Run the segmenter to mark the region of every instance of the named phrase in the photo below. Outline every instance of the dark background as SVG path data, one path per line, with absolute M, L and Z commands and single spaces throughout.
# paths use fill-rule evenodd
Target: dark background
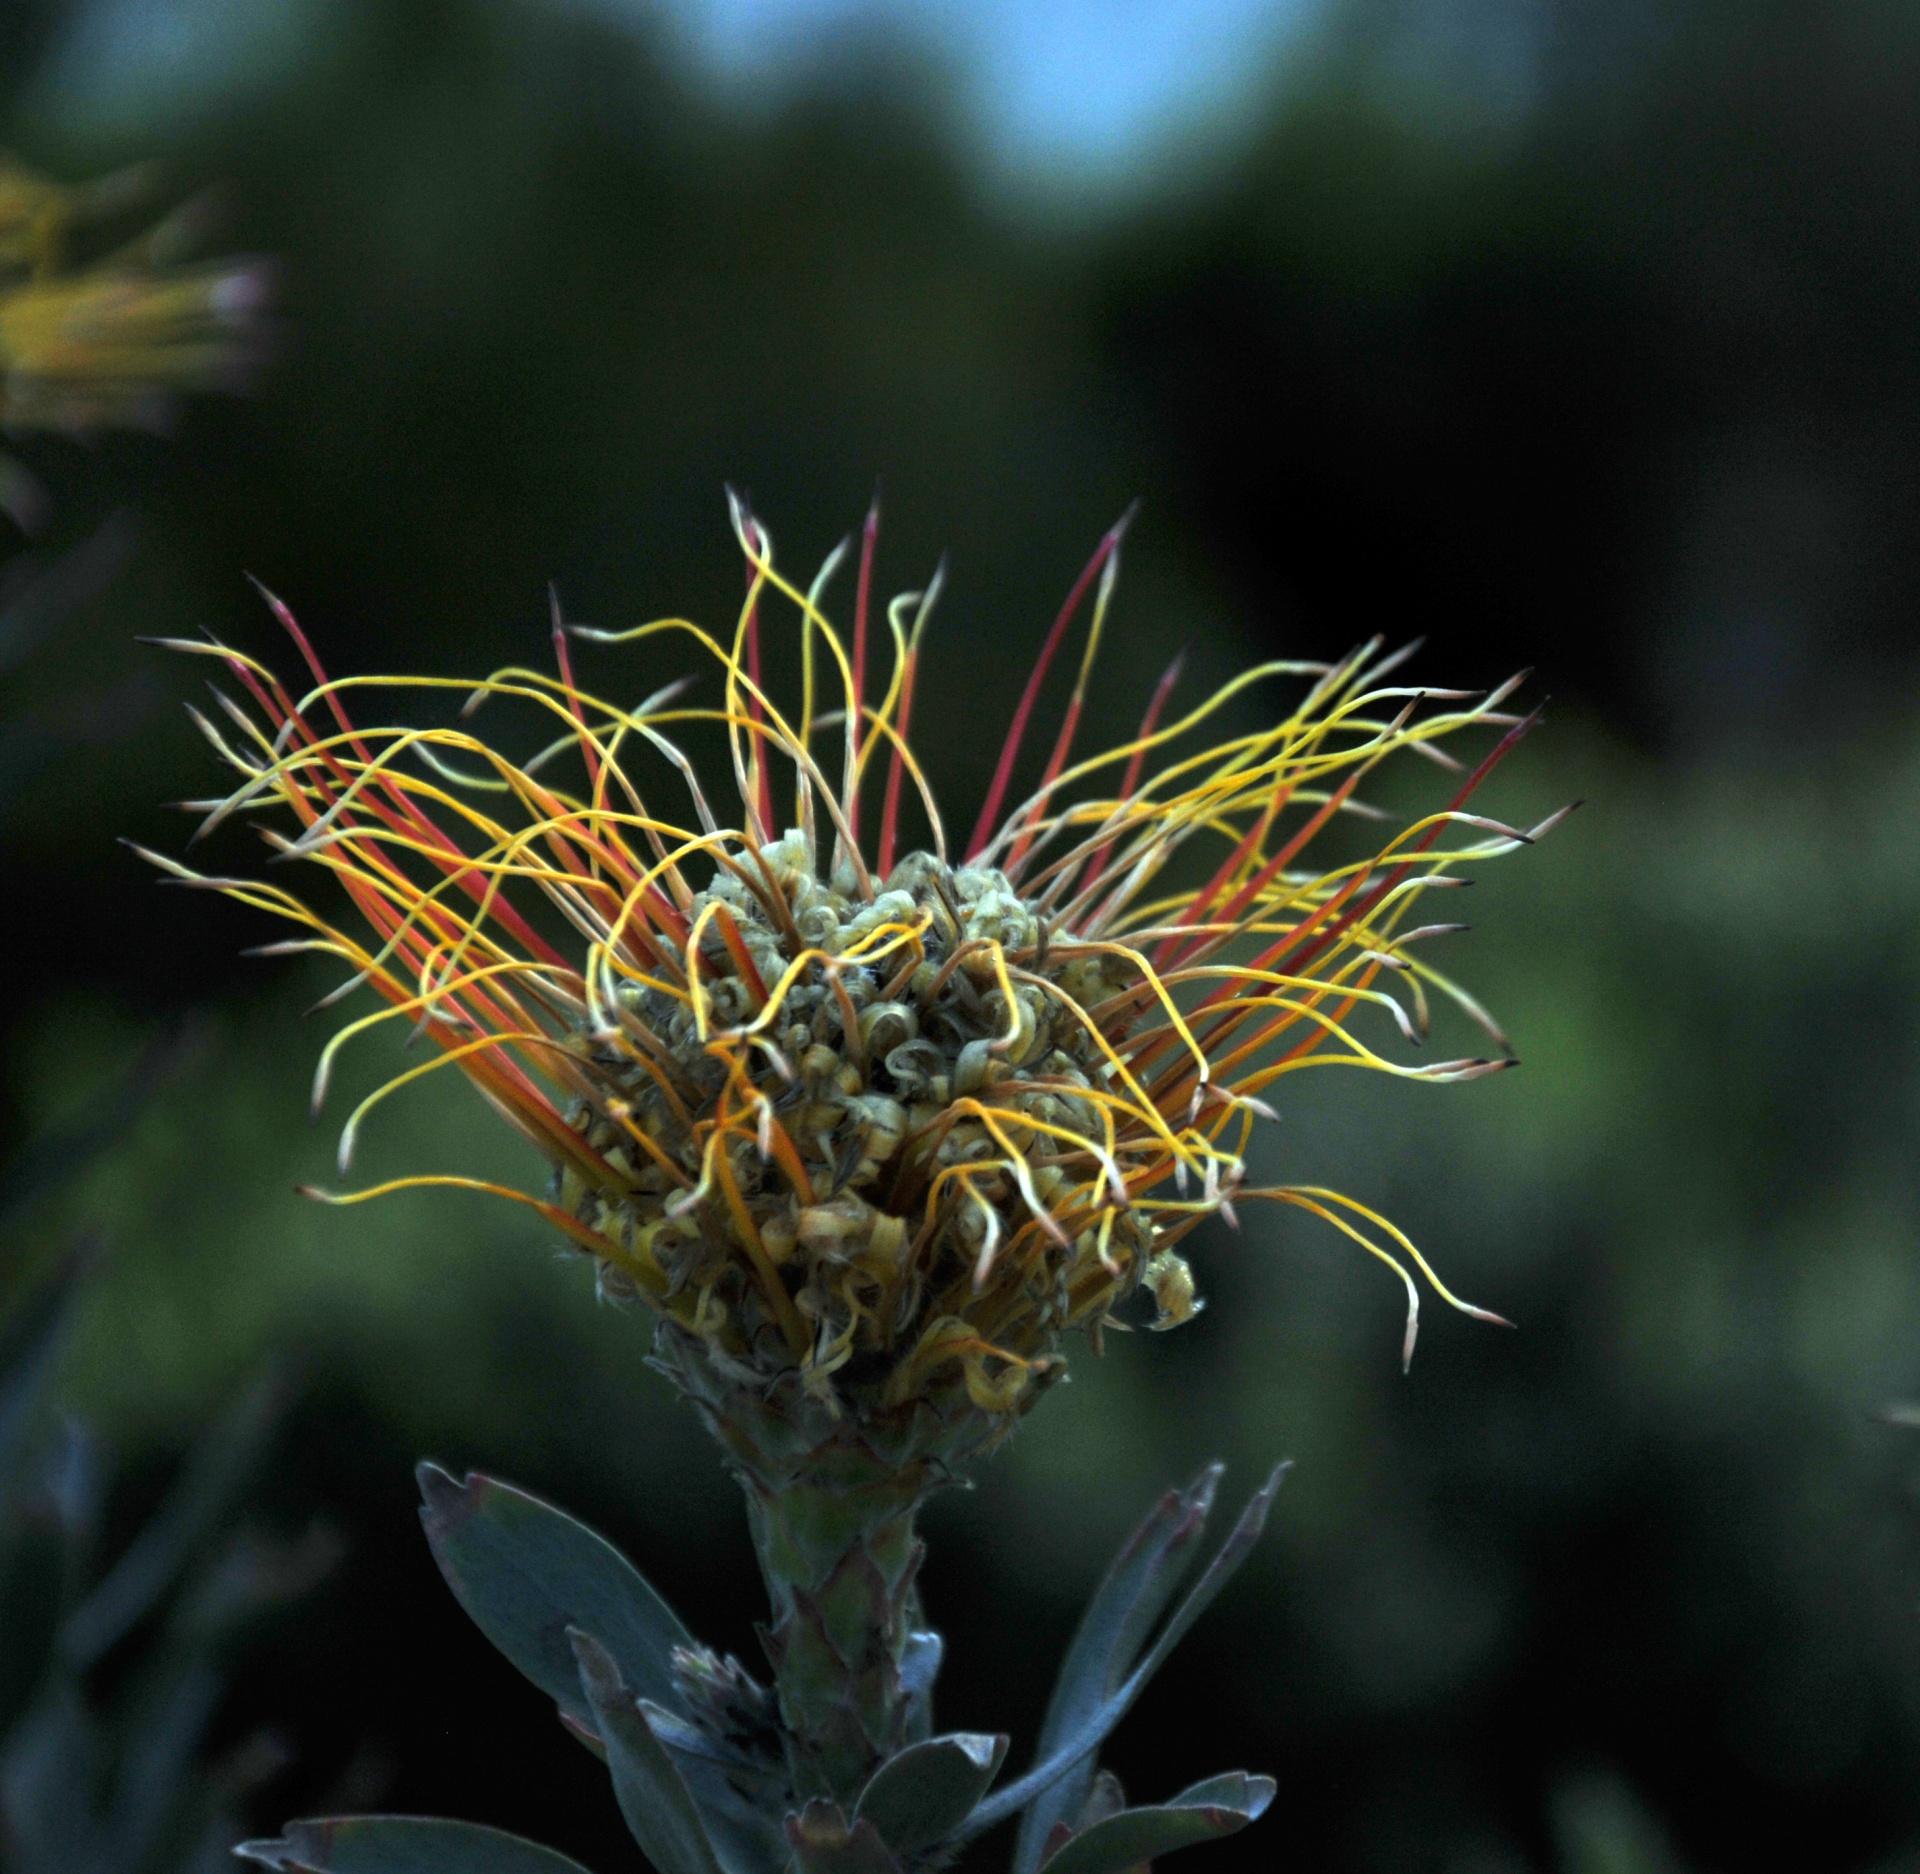
M 68 1386 L 126 1450 L 129 1524 L 192 1429 L 274 1349 L 307 1375 L 259 1512 L 293 1527 L 321 1509 L 350 1537 L 347 1562 L 243 1662 L 227 1726 L 271 1718 L 299 1753 L 257 1820 L 344 1803 L 463 1814 L 535 1833 L 608 1873 L 635 1864 L 597 1768 L 458 1614 L 418 1540 L 408 1467 L 419 1453 L 486 1465 L 566 1502 L 626 1545 L 701 1633 L 753 1660 L 756 1591 L 740 1513 L 695 1427 L 641 1367 L 645 1339 L 515 1214 L 452 1195 L 329 1213 L 290 1193 L 331 1173 L 331 1130 L 304 1117 L 326 975 L 236 956 L 273 932 L 212 898 L 158 890 L 116 835 L 180 849 L 186 824 L 159 804 L 219 785 L 177 708 L 198 678 L 134 637 L 210 630 L 281 658 L 247 571 L 289 600 L 335 670 L 479 671 L 541 655 L 548 579 L 577 619 L 728 618 L 740 581 L 721 481 L 749 489 L 790 568 L 812 566 L 886 480 L 885 585 L 953 567 L 916 725 L 955 818 L 967 818 L 1031 644 L 1107 522 L 1142 494 L 1105 669 L 1103 726 L 1129 722 L 1175 648 L 1212 676 L 1260 655 L 1335 656 L 1371 633 L 1426 637 L 1421 679 L 1484 684 L 1528 664 L 1551 717 L 1488 792 L 1509 819 L 1589 800 L 1555 839 L 1488 874 L 1451 963 L 1507 1023 L 1525 1071 L 1455 1090 L 1296 1080 L 1264 1160 L 1383 1207 L 1467 1294 L 1521 1323 L 1509 1336 L 1434 1311 L 1410 1376 L 1398 1373 L 1399 1293 L 1381 1271 L 1289 1213 L 1195 1239 L 1208 1310 L 1193 1327 L 1091 1356 L 970 1494 L 936 1506 L 928 1596 L 950 1639 L 943 1719 L 1029 1740 L 1078 1601 L 1153 1493 L 1219 1453 L 1243 1490 L 1276 1453 L 1298 1459 L 1266 1547 L 1122 1732 L 1114 1759 L 1138 1798 L 1235 1764 L 1280 1778 L 1274 1813 L 1210 1865 L 1481 1874 L 1920 1867 L 1920 1563 L 1911 1448 L 1873 1412 L 1920 1385 L 1916 1013 L 1920 956 L 1920 12 L 1902 4 L 1378 5 L 1342 13 L 1277 72 L 1259 125 L 1206 164 L 1078 218 L 997 192 L 957 130 L 938 65 L 855 41 L 778 99 L 722 101 L 635 32 L 536 0 L 340 0 L 307 54 L 263 80 L 114 125 L 66 106 L 47 59 L 71 24 L 59 5 L 8 9 L 4 144 L 71 176 L 158 154 L 178 190 L 221 186 L 224 245 L 279 259 L 282 356 L 251 401 L 193 407 L 176 436 L 21 445 L 61 505 L 54 551 L 131 506 L 140 543 L 123 573 L 5 683 L 0 1132 L 12 1150 L 84 1124 L 141 1046 L 192 1014 L 189 1058 L 93 1167 L 0 1241 L 14 1288 L 84 1223 L 110 1240 Z M 390 1106 L 355 1175 L 501 1167 L 512 1155 L 477 1104 L 441 1085 Z M 1473 48 L 1506 32 L 1529 50 L 1522 95 L 1475 90 Z M 372 1048 L 336 1094 L 336 1114 L 387 1071 Z M 599 658 L 615 688 L 665 680 Z

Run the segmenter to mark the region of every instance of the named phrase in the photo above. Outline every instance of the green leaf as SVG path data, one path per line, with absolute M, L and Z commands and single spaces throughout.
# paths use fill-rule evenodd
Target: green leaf
M 88 1669 L 153 1610 L 248 1486 L 289 1399 L 290 1389 L 284 1373 L 269 1368 L 199 1440 L 160 1507 L 99 1586 L 70 1615 L 59 1636 L 62 1655 L 75 1670 Z
M 1199 1783 L 1162 1806 L 1126 1810 L 1096 1823 L 1066 1842 L 1044 1865 L 1044 1874 L 1121 1874 L 1175 1850 L 1235 1833 L 1266 1811 L 1276 1788 L 1272 1779 L 1233 1772 Z
M 179 1837 L 208 1793 L 196 1767 L 225 1685 L 223 1676 L 199 1648 L 188 1648 L 180 1659 L 164 1655 L 149 1668 L 150 1683 L 133 1687 L 116 1714 L 124 1739 L 114 1777 L 108 1824 L 111 1844 L 100 1865 L 104 1868 L 136 1870 L 170 1865 L 164 1850 Z
M 686 1781 L 650 1727 L 645 1713 L 623 1681 L 615 1658 L 596 1638 L 576 1628 L 566 1634 L 578 1662 L 579 1679 L 596 1729 L 606 1748 L 617 1800 L 633 1837 L 660 1874 L 720 1874 L 719 1862 Z
M 4 1799 L 6 1867 L 14 1874 L 88 1874 L 107 1867 L 108 1834 L 97 1814 L 97 1793 L 110 1748 L 69 1677 L 57 1677 L 46 1698 L 8 1733 L 0 1766 L 0 1793 Z
M 580 1864 L 558 1852 L 506 1832 L 462 1821 L 400 1816 L 367 1816 L 299 1821 L 288 1825 L 284 1838 L 241 1843 L 233 1852 L 281 1874 L 587 1874 Z
M 869 1781 L 858 1800 L 855 1818 L 870 1821 L 892 1852 L 904 1855 L 937 1845 L 962 1824 L 978 1804 L 1003 1761 L 1009 1741 L 1005 1735 L 951 1734 L 906 1747 L 886 1762 Z
M 615 1547 L 565 1512 L 527 1493 L 476 1472 L 460 1483 L 436 1465 L 422 1463 L 417 1472 L 423 1497 L 422 1520 L 438 1564 L 461 1604 L 491 1641 L 535 1684 L 555 1700 L 567 1729 L 604 1759 L 568 1632 L 573 1626 L 594 1634 L 611 1654 L 626 1685 L 663 1714 L 654 1734 L 668 1746 L 707 1820 L 708 1833 L 728 1874 L 756 1874 L 783 1866 L 787 1857 L 775 1823 L 750 1812 L 733 1792 L 721 1767 L 699 1760 L 715 1748 L 693 1725 L 672 1666 L 673 1650 L 695 1644 L 679 1618 Z
M 1045 1763 L 1069 1740 L 1085 1729 L 1118 1688 L 1191 1561 L 1194 1546 L 1203 1532 L 1223 1469 L 1217 1462 L 1205 1468 L 1187 1489 L 1168 1491 L 1119 1552 L 1092 1598 L 1061 1667 L 1041 1731 L 1037 1757 Z M 1096 1768 L 1091 1751 L 1037 1796 L 1023 1817 L 1013 1860 L 1014 1874 L 1034 1874 L 1054 1827 L 1077 1822 Z
M 191 1018 L 149 1045 L 106 1100 L 95 1104 L 87 1120 L 67 1130 L 46 1133 L 30 1141 L 0 1167 L 0 1233 L 11 1232 L 41 1201 L 105 1149 L 125 1138 L 138 1112 L 200 1045 L 201 1026 Z M 85 1248 L 69 1254 L 69 1261 L 83 1266 L 95 1259 Z
M 960 1831 L 958 1841 L 969 1840 L 1027 1806 L 1088 1760 L 1133 1704 L 1155 1672 L 1209 1604 L 1227 1584 L 1260 1537 L 1274 1496 L 1289 1466 L 1282 1463 L 1250 1501 L 1205 1572 L 1176 1609 L 1138 1664 L 1134 1665 L 1120 1685 L 1088 1715 L 1084 1722 L 1020 1779 L 983 1801 Z
M 416 1473 L 423 1496 L 422 1520 L 437 1563 L 463 1608 L 500 1651 L 579 1725 L 592 1721 L 569 1631 L 574 1626 L 597 1636 L 633 1694 L 685 1715 L 672 1668 L 672 1651 L 695 1643 L 674 1612 L 624 1556 L 601 1536 L 559 1509 L 523 1491 L 476 1472 L 459 1482 L 435 1464 L 422 1463 Z

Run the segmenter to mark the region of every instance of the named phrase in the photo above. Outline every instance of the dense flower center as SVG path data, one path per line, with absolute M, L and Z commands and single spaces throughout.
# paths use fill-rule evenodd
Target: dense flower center
M 809 1377 L 898 1387 L 901 1363 L 949 1348 L 966 1361 L 976 1390 L 1013 1397 L 1068 1327 L 1099 1319 L 1148 1273 L 1155 1231 L 1120 1201 L 1099 1149 L 1113 1054 L 1098 1025 L 1124 1030 L 1137 973 L 1112 950 L 1059 941 L 998 869 L 910 854 L 869 901 L 820 880 L 800 835 L 731 855 L 692 906 L 688 993 L 633 977 L 613 988 L 609 1019 L 581 1043 L 601 1097 L 578 1102 L 572 1121 L 628 1184 L 615 1194 L 563 1176 L 558 1197 L 577 1217 L 665 1277 L 671 1295 L 698 1294 L 694 1319 L 709 1344 L 770 1374 L 795 1365 L 781 1296 L 807 1326 Z M 960 1346 L 966 1328 L 992 1341 L 993 1355 Z M 616 1296 L 633 1280 L 612 1266 L 603 1280 Z

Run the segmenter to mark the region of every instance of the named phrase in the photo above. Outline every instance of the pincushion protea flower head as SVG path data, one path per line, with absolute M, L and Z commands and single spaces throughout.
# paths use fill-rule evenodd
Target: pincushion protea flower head
M 393 1090 L 452 1065 L 553 1165 L 545 1193 L 428 1174 L 329 1199 L 352 1204 L 404 1185 L 468 1185 L 528 1203 L 597 1263 L 603 1292 L 657 1316 L 654 1355 L 721 1441 L 742 1483 L 774 1613 L 766 1634 L 793 1788 L 847 1797 L 917 1733 L 939 1647 L 918 1615 L 916 1505 L 1000 1438 L 1060 1372 L 1066 1335 L 1099 1336 L 1143 1289 L 1156 1327 L 1183 1323 L 1200 1307 L 1178 1243 L 1204 1218 L 1262 1198 L 1312 1211 L 1395 1268 L 1406 1285 L 1410 1354 L 1423 1261 L 1402 1234 L 1354 1200 L 1313 1184 L 1249 1185 L 1245 1144 L 1274 1081 L 1337 1063 L 1432 1081 L 1465 1080 L 1510 1064 L 1506 1054 L 1409 1067 L 1363 1039 L 1362 1020 L 1418 1038 L 1432 991 L 1481 1012 L 1425 960 L 1417 906 L 1459 864 L 1538 838 L 1469 813 L 1468 798 L 1527 727 L 1487 697 L 1390 684 L 1399 657 L 1369 643 L 1338 664 L 1268 663 L 1183 710 L 1169 669 L 1130 742 L 1076 759 L 1076 729 L 1117 576 L 1123 524 L 1103 539 L 1042 644 L 970 835 L 952 838 L 909 741 L 921 643 L 940 583 L 871 608 L 877 512 L 862 532 L 849 637 L 822 609 L 843 546 L 804 591 L 778 571 L 767 531 L 735 503 L 748 594 L 728 637 L 673 619 L 612 633 L 553 623 L 556 670 L 503 669 L 480 683 L 326 678 L 291 614 L 271 601 L 313 676 L 299 696 L 254 659 L 213 643 L 177 647 L 223 661 L 252 705 L 221 695 L 232 728 L 200 725 L 241 781 L 206 811 L 202 832 L 244 810 L 278 809 L 267 843 L 334 873 L 357 922 L 336 922 L 284 887 L 155 863 L 294 923 L 303 934 L 271 949 L 331 954 L 386 1005 L 346 1026 L 322 1052 L 316 1101 L 343 1044 L 387 1025 L 437 1049 L 358 1105 L 342 1133 L 343 1170 L 367 1111 Z M 1309 854 L 1335 820 L 1367 815 L 1362 783 L 1403 751 L 1460 771 L 1447 806 L 1395 829 L 1367 857 L 1319 866 Z M 698 702 L 680 674 L 632 707 L 591 695 L 575 681 L 570 639 L 627 646 L 654 682 L 675 652 L 712 666 L 719 700 Z M 1044 678 L 1087 612 L 1079 673 L 1031 793 L 1010 792 Z M 448 726 L 359 728 L 361 703 L 404 687 L 463 705 Z M 719 1665 L 699 1682 L 721 1732 L 753 1735 L 769 1711 Z M 1279 720 L 1208 746 L 1206 731 L 1236 699 L 1269 682 L 1295 691 Z M 798 695 L 784 704 L 762 676 L 762 638 L 779 612 L 797 634 Z M 531 713 L 535 752 L 520 760 L 467 725 L 482 705 Z M 680 741 L 705 733 L 729 751 L 730 798 L 701 776 Z M 1469 772 L 1440 744 L 1488 728 L 1495 739 Z M 925 848 L 900 849 L 909 789 L 929 832 Z
M 1396 1269 L 1407 1288 L 1409 1354 L 1419 1301 L 1410 1263 L 1453 1301 L 1405 1237 L 1354 1200 L 1312 1185 L 1247 1186 L 1245 1143 L 1275 1080 L 1335 1063 L 1434 1082 L 1470 1079 L 1514 1064 L 1491 1021 L 1421 953 L 1448 925 L 1416 923 L 1416 907 L 1457 865 L 1534 841 L 1561 816 L 1523 833 L 1467 811 L 1468 797 L 1531 723 L 1501 711 L 1512 684 L 1481 697 L 1387 683 L 1400 657 L 1369 643 L 1338 664 L 1267 663 L 1184 712 L 1172 708 L 1178 664 L 1160 680 L 1133 741 L 1076 761 L 1076 726 L 1116 580 L 1124 522 L 1102 541 L 1043 643 L 970 836 L 953 841 L 909 741 L 921 639 L 940 584 L 895 599 L 879 633 L 870 609 L 877 510 L 862 533 L 851 639 L 828 622 L 821 597 L 849 541 L 805 592 L 779 573 L 765 529 L 735 502 L 750 589 L 728 640 L 676 619 L 611 633 L 553 621 L 557 672 L 505 669 L 479 683 L 325 677 L 290 613 L 269 601 L 307 660 L 316 687 L 298 698 L 252 658 L 210 643 L 176 646 L 224 661 L 255 707 L 224 701 L 238 734 L 200 725 L 242 782 L 210 808 L 202 833 L 243 809 L 284 808 L 268 844 L 334 872 L 365 927 L 344 927 L 277 886 L 162 867 L 292 921 L 309 935 L 271 948 L 338 955 L 388 1006 L 345 1027 L 323 1051 L 315 1102 L 344 1043 L 386 1023 L 417 1031 L 440 1050 L 360 1103 L 342 1134 L 343 1169 L 368 1109 L 402 1085 L 454 1065 L 556 1168 L 543 1196 L 514 1192 L 596 1260 L 605 1294 L 644 1302 L 744 1384 L 793 1377 L 822 1401 L 895 1406 L 957 1373 L 976 1408 L 1005 1415 L 1029 1404 L 1072 1328 L 1098 1333 L 1144 1287 L 1164 1328 L 1200 1306 L 1177 1244 L 1204 1218 L 1258 1197 L 1312 1210 Z M 1447 806 L 1394 830 L 1371 855 L 1319 871 L 1308 851 L 1336 816 L 1368 813 L 1360 784 L 1402 751 L 1462 770 Z M 402 687 L 463 696 L 462 724 L 484 703 L 517 702 L 548 722 L 546 746 L 519 762 L 467 726 L 358 728 L 348 704 Z M 717 669 L 721 702 L 700 705 L 681 679 L 628 708 L 577 685 L 568 639 L 697 653 Z M 1431 990 L 1456 1002 L 1494 1035 L 1500 1055 L 1405 1066 L 1361 1038 L 1363 1017 L 1417 1040 Z M 1043 680 L 1092 593 L 1084 656 L 1037 788 L 1009 806 L 1009 790 Z M 1202 732 L 1232 699 L 1267 681 L 1304 690 L 1272 726 L 1204 748 Z M 791 610 L 803 655 L 797 710 L 761 686 L 761 638 L 776 603 Z M 674 742 L 675 728 L 702 721 L 725 730 L 735 799 L 723 800 Z M 1489 726 L 1503 732 L 1469 773 L 1440 744 Z M 931 830 L 927 850 L 898 851 L 906 787 Z M 1196 882 L 1166 888 L 1171 860 L 1207 847 Z M 675 813 L 656 807 L 662 775 L 684 795 Z

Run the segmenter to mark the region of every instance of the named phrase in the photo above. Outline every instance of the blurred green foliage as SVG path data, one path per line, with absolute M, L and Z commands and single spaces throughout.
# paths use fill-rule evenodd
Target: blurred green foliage
M 303 1545 L 276 1545 L 256 1530 L 234 1526 L 286 1401 L 284 1375 L 263 1374 L 202 1433 L 159 1504 L 116 1552 L 101 1540 L 113 1517 L 111 1458 L 90 1427 L 71 1415 L 51 1424 L 49 1388 L 92 1254 L 80 1249 L 17 1310 L 0 1342 L 0 1841 L 0 1863 L 12 1874 L 206 1874 L 224 1863 L 239 1838 L 233 1812 L 282 1765 L 282 1748 L 262 1732 L 208 1760 L 207 1741 L 218 1721 L 229 1657 L 265 1613 L 307 1588 L 330 1563 L 332 1542 L 317 1526 Z
M 1920 589 L 1919 26 L 1909 8 L 1860 4 L 1356 10 L 1277 85 L 1267 130 L 1218 168 L 1096 224 L 1024 220 L 974 182 L 932 70 L 856 55 L 788 99 L 723 107 L 606 18 L 530 0 L 345 0 L 290 12 L 302 50 L 227 91 L 86 109 L 56 57 L 67 9 L 18 20 L 9 136 L 39 164 L 78 173 L 147 153 L 227 188 L 232 243 L 282 257 L 292 338 L 252 406 L 196 412 L 181 437 L 35 454 L 78 539 L 110 506 L 139 501 L 144 545 L 61 650 L 7 674 L 9 719 L 126 680 L 190 689 L 131 636 L 203 629 L 280 658 L 243 568 L 288 598 L 335 668 L 477 669 L 541 654 L 546 581 L 588 621 L 727 616 L 739 590 L 718 485 L 746 483 L 791 565 L 811 563 L 887 480 L 886 583 L 915 585 L 947 546 L 955 569 L 930 661 L 926 741 L 948 799 L 970 798 L 1034 637 L 1098 531 L 1141 492 L 1095 731 L 1125 725 L 1183 642 L 1199 683 L 1263 651 L 1333 655 L 1370 631 L 1432 634 L 1419 676 L 1486 681 L 1536 659 L 1559 705 L 1490 793 L 1516 819 L 1586 795 L 1583 814 L 1477 886 L 1450 961 L 1514 1035 L 1524 1070 L 1457 1091 L 1296 1078 L 1263 1153 L 1383 1208 L 1515 1336 L 1431 1314 L 1410 1376 L 1397 1372 L 1400 1296 L 1381 1272 L 1302 1220 L 1255 1214 L 1198 1242 L 1203 1319 L 1090 1359 L 969 1497 L 938 1506 L 928 1592 L 955 1644 L 943 1710 L 958 1725 L 1039 1708 L 1071 1616 L 1143 1497 L 1219 1453 L 1247 1477 L 1276 1453 L 1297 1457 L 1266 1553 L 1164 1677 L 1161 1729 L 1120 1737 L 1120 1771 L 1157 1790 L 1235 1758 L 1282 1773 L 1268 1834 L 1213 1851 L 1353 1870 L 1898 1868 L 1920 1838 L 1920 1565 L 1906 1445 L 1870 1414 L 1919 1387 L 1920 721 L 1911 620 Z M 22 1266 L 84 1218 L 116 1242 L 71 1366 L 72 1395 L 119 1437 L 177 1447 L 268 1348 L 301 1348 L 323 1377 L 278 1489 L 357 1524 L 341 1587 L 258 1686 L 325 1780 L 370 1729 L 393 1765 L 395 1804 L 475 1815 L 614 1862 L 570 1804 L 571 1746 L 445 1628 L 407 1510 L 406 1457 L 483 1461 L 606 1526 L 715 1642 L 749 1650 L 745 1540 L 722 1478 L 641 1365 L 644 1336 L 517 1214 L 455 1196 L 326 1213 L 291 1191 L 333 1177 L 331 1130 L 304 1117 L 325 975 L 232 958 L 270 933 L 200 895 L 155 891 L 114 836 L 177 847 L 185 824 L 153 803 L 206 791 L 211 762 L 164 711 L 43 764 L 7 825 L 6 1134 L 84 1121 L 158 1026 L 204 1008 L 203 1048 L 88 1176 L 5 1243 Z M 429 1084 L 389 1106 L 353 1173 L 502 1169 L 516 1149 L 465 1091 Z M 1451 21 L 1494 34 L 1505 17 L 1529 50 L 1520 90 L 1442 82 Z M 385 1071 L 371 1047 L 334 1092 L 336 1118 Z

